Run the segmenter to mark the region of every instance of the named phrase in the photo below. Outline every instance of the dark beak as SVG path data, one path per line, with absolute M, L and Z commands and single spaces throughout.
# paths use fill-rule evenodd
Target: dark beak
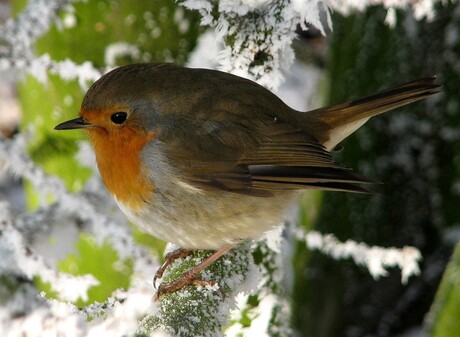
M 84 117 L 79 117 L 62 123 L 58 125 L 53 129 L 58 130 L 64 130 L 77 129 L 86 128 L 91 126 L 92 125 L 88 123 L 82 118 Z

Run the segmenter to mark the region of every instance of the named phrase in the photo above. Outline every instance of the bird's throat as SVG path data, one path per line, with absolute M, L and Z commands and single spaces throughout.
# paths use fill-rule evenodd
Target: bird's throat
M 157 136 L 156 132 L 146 133 L 141 133 L 127 130 L 120 134 L 113 135 L 102 131 L 93 129 L 89 133 L 95 151 L 97 163 L 104 183 L 111 194 L 120 202 L 134 211 L 140 209 L 151 197 L 154 187 L 148 177 L 146 169 L 142 163 L 140 155 L 143 147 Z

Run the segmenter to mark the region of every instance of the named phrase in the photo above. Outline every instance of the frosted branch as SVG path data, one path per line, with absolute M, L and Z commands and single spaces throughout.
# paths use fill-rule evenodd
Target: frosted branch
M 3 57 L 7 56 L 11 59 L 20 58 L 24 58 L 33 59 L 33 45 L 37 39 L 46 33 L 49 29 L 52 23 L 56 21 L 58 13 L 63 9 L 70 9 L 71 4 L 78 0 L 29 0 L 26 7 L 18 16 L 15 20 L 11 19 L 0 29 L 0 41 L 2 44 L 0 47 L 0 53 Z
M 302 2 L 285 0 L 279 1 L 247 1 L 239 0 L 205 1 L 187 0 L 179 3 L 189 9 L 198 10 L 202 16 L 201 24 L 212 27 L 216 30 L 226 45 L 219 58 L 221 70 L 234 73 L 244 77 L 248 77 L 271 89 L 276 89 L 283 81 L 283 71 L 287 70 L 294 60 L 294 55 L 291 44 L 296 35 L 295 30 L 299 24 L 306 28 L 305 22 L 311 24 L 325 32 L 320 17 L 323 12 L 328 19 L 329 14 L 321 0 L 315 0 Z
M 18 134 L 13 140 L 0 140 L 0 164 L 2 169 L 7 169 L 11 171 L 13 175 L 24 178 L 32 182 L 34 186 L 41 194 L 41 200 L 46 200 L 47 197 L 51 195 L 56 195 L 58 196 L 66 194 L 66 189 L 62 182 L 59 178 L 49 176 L 32 161 L 26 153 L 27 137 L 23 134 Z
M 237 246 L 232 252 L 226 254 L 201 273 L 202 279 L 211 283 L 201 286 L 187 286 L 174 293 L 167 294 L 160 298 L 156 315 L 146 317 L 142 323 L 139 332 L 149 335 L 151 331 L 160 330 L 175 336 L 186 337 L 202 336 L 207 337 L 216 337 L 223 336 L 222 327 L 228 325 L 228 318 L 229 310 L 234 307 L 235 295 L 242 291 L 250 293 L 254 290 L 251 283 L 246 283 L 248 273 L 254 268 L 248 244 Z M 199 250 L 194 255 L 183 260 L 177 261 L 169 267 L 163 279 L 167 281 L 174 279 L 190 268 L 202 261 L 209 254 Z
M 386 248 L 375 246 L 369 246 L 364 243 L 359 243 L 352 240 L 348 240 L 344 242 L 339 241 L 333 234 L 324 234 L 314 231 L 304 232 L 299 230 L 298 238 L 305 240 L 308 248 L 313 250 L 317 250 L 335 259 L 347 259 L 351 258 L 357 265 L 365 266 L 373 277 L 377 279 L 388 274 L 387 268 L 397 267 L 401 269 L 402 279 L 402 283 L 406 284 L 410 276 L 419 275 L 420 273 L 419 263 L 422 258 L 420 251 L 413 247 L 407 246 L 401 249 L 395 248 Z
M 135 45 L 124 42 L 118 42 L 107 46 L 105 50 L 104 58 L 106 66 L 115 67 L 116 65 L 117 58 L 125 56 L 129 56 L 135 59 L 140 59 L 141 52 L 137 46 Z
M 202 16 L 201 23 L 216 30 L 226 46 L 218 58 L 221 70 L 248 77 L 271 89 L 277 89 L 284 79 L 283 74 L 290 66 L 295 58 L 291 45 L 296 35 L 295 30 L 299 25 L 306 30 L 309 23 L 325 34 L 324 20 L 327 26 L 332 27 L 329 8 L 347 14 L 356 10 L 361 11 L 372 5 L 381 4 L 389 10 L 386 20 L 392 26 L 396 22 L 395 9 L 400 8 L 404 9 L 411 8 L 416 19 L 434 18 L 434 4 L 440 0 L 406 0 L 397 2 L 390 0 L 347 1 L 341 0 L 279 1 L 257 0 L 184 0 L 178 2 L 186 8 L 199 11 Z M 0 71 L 12 69 L 25 71 L 43 82 L 46 78 L 47 70 L 67 80 L 78 79 L 81 87 L 86 89 L 88 82 L 99 78 L 101 74 L 89 61 L 78 66 L 69 60 L 58 62 L 50 60 L 47 54 L 37 57 L 33 54 L 33 45 L 38 37 L 47 32 L 53 22 L 59 22 L 58 13 L 62 10 L 72 11 L 71 4 L 79 0 L 31 0 L 24 11 L 14 20 L 9 20 L 0 30 Z M 107 65 L 112 64 L 116 53 L 127 53 L 131 55 L 138 55 L 137 47 L 119 43 L 107 49 L 106 59 Z

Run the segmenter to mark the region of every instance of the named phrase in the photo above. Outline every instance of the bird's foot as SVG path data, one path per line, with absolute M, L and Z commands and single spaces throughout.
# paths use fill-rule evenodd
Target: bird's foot
M 211 285 L 215 285 L 217 282 L 198 279 L 197 277 L 200 272 L 215 261 L 222 255 L 231 249 L 231 246 L 217 251 L 196 266 L 183 273 L 178 279 L 167 283 L 162 283 L 158 288 L 157 292 L 154 297 L 154 301 L 157 301 L 162 295 L 174 292 L 180 289 L 186 285 L 192 284 L 202 286 Z M 154 282 L 155 284 L 156 279 L 162 276 L 166 268 L 177 258 L 190 255 L 192 251 L 182 250 L 186 252 L 178 252 L 180 249 L 167 254 L 165 263 L 160 268 L 155 275 Z M 168 255 L 172 253 L 170 261 L 168 264 Z
M 154 301 L 156 301 L 162 296 L 166 294 L 174 293 L 182 288 L 187 285 L 193 285 L 202 287 L 211 286 L 215 286 L 216 282 L 212 280 L 205 280 L 197 278 L 196 279 L 196 275 L 193 275 L 186 272 L 178 279 L 167 283 L 163 283 L 159 286 L 157 291 L 153 298 Z
M 176 260 L 180 258 L 184 258 L 192 254 L 195 251 L 181 248 L 179 248 L 175 250 L 166 254 L 164 262 L 156 272 L 153 281 L 153 285 L 155 289 L 157 289 L 156 282 L 159 279 L 161 279 L 164 273 L 168 266 L 169 266 Z

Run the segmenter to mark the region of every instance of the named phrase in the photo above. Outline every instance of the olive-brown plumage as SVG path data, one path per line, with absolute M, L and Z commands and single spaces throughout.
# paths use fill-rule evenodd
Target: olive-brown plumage
M 430 96 L 440 90 L 433 77 L 423 78 L 361 99 L 314 110 L 309 112 L 298 112 L 289 107 L 270 91 L 249 80 L 214 70 L 184 68 L 171 64 L 156 63 L 130 65 L 118 68 L 101 77 L 88 91 L 82 103 L 79 118 L 58 125 L 56 129 L 85 128 L 93 145 L 100 172 L 105 184 L 127 216 L 145 231 L 187 249 L 220 249 L 230 247 L 244 240 L 257 237 L 280 222 L 284 211 L 297 197 L 298 191 L 309 189 L 340 190 L 354 192 L 367 192 L 361 185 L 374 182 L 334 162 L 329 151 L 373 116 L 395 108 Z

